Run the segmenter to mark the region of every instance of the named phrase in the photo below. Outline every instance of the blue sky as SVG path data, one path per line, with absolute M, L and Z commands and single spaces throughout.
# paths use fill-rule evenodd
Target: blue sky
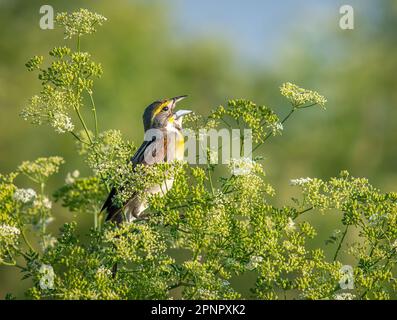
M 252 60 L 256 63 L 266 64 L 271 62 L 285 46 L 287 41 L 291 41 L 291 36 L 300 34 L 309 39 L 319 39 L 332 29 L 339 29 L 339 9 L 342 4 L 351 4 L 355 10 L 356 19 L 359 23 L 361 18 L 366 16 L 367 9 L 370 4 L 371 0 L 352 0 L 348 1 L 332 0 L 284 0 L 280 1 L 250 0 L 246 1 L 238 0 L 167 0 L 171 7 L 174 18 L 175 31 L 186 37 L 206 37 L 219 38 L 234 46 L 239 57 L 248 62 Z M 292 42 L 291 46 L 300 45 Z

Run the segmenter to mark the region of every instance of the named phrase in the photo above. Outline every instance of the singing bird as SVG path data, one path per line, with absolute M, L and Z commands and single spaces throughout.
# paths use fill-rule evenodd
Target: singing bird
M 145 140 L 130 160 L 133 169 L 137 164 L 152 165 L 156 163 L 166 162 L 170 162 L 174 160 L 183 160 L 184 152 L 184 137 L 182 133 L 182 118 L 193 111 L 187 110 L 174 111 L 177 103 L 187 97 L 184 95 L 168 99 L 152 102 L 145 110 L 143 116 L 143 122 L 145 134 Z M 113 221 L 118 224 L 124 221 L 130 222 L 140 217 L 147 206 L 147 202 L 135 192 L 129 200 L 121 206 L 117 206 L 113 199 L 118 192 L 114 187 L 109 194 L 102 208 L 101 212 L 106 210 L 107 214 L 106 221 Z M 155 194 L 160 192 L 165 193 L 172 187 L 173 179 L 169 178 L 161 185 L 154 186 L 144 191 L 146 193 Z

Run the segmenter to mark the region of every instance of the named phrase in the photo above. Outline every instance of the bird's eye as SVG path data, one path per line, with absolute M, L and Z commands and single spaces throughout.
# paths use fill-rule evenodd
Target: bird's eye
M 162 109 L 164 111 L 168 111 L 169 109 L 169 107 L 167 106 Z

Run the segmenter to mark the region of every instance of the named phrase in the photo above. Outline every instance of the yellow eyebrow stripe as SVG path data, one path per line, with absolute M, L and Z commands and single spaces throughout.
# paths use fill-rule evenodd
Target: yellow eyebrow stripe
M 161 104 L 157 107 L 153 113 L 153 115 L 151 120 L 153 123 L 154 118 L 160 113 L 163 107 L 169 103 L 169 101 L 167 100 Z

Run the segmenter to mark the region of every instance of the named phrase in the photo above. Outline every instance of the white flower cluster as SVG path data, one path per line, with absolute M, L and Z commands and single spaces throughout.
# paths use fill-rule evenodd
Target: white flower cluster
M 273 136 L 280 135 L 284 129 L 284 127 L 282 123 L 278 121 L 276 121 L 268 124 L 268 128 L 270 129 Z
M 338 293 L 340 294 L 335 294 L 334 297 L 335 300 L 353 300 L 355 299 L 355 295 L 354 295 L 350 293 Z
M 302 186 L 306 184 L 311 182 L 312 180 L 313 179 L 308 177 L 306 178 L 302 178 L 294 179 L 290 180 L 290 185 L 295 186 Z
M 218 152 L 215 150 L 210 150 L 208 153 L 208 160 L 210 164 L 218 164 Z
M 231 171 L 232 175 L 240 176 L 243 175 L 249 175 L 255 169 L 256 165 L 254 161 L 249 158 L 245 157 L 246 158 L 235 159 L 231 159 L 230 163 L 229 164 L 229 168 Z
M 57 112 L 53 117 L 51 122 L 51 126 L 54 128 L 57 133 L 61 133 L 72 132 L 74 129 L 74 124 L 72 123 L 72 119 L 66 114 Z
M 14 200 L 15 200 L 24 204 L 32 204 L 34 208 L 35 207 L 38 208 L 51 209 L 52 207 L 52 202 L 46 197 L 38 196 L 36 192 L 33 189 L 30 188 L 26 189 L 17 189 L 14 194 L 13 196 Z
M 373 227 L 376 227 L 377 225 L 381 225 L 384 220 L 386 217 L 381 215 L 381 213 L 377 212 L 369 216 L 368 221 L 369 225 Z
M 246 267 L 248 270 L 252 270 L 256 269 L 263 260 L 263 258 L 259 256 L 252 256 L 249 262 L 246 266 Z
M 15 198 L 13 199 L 22 203 L 29 203 L 33 201 L 37 196 L 36 192 L 32 189 L 30 188 L 28 189 L 17 189 L 14 194 L 13 198 Z
M 36 208 L 41 208 L 49 210 L 52 208 L 52 202 L 46 197 L 39 197 L 41 198 L 37 199 L 33 202 L 33 206 Z
M 52 266 L 44 264 L 40 267 L 39 272 L 41 276 L 39 283 L 40 286 L 42 290 L 53 289 L 54 287 L 54 282 L 55 274 Z
M 68 184 L 73 184 L 75 182 L 75 178 L 76 179 L 80 176 L 80 172 L 77 170 L 75 170 L 71 173 L 69 172 L 66 177 L 65 179 L 65 183 Z
M 197 291 L 197 293 L 200 297 L 200 299 L 207 300 L 211 300 L 216 299 L 217 295 L 217 293 L 208 289 L 199 288 Z
M 4 225 L 0 225 L 0 238 L 13 238 L 17 237 L 20 233 L 20 230 L 17 228 L 9 225 L 3 224 Z
M 51 209 L 52 207 L 52 202 L 48 199 L 50 198 L 44 197 L 42 202 L 43 206 L 47 209 Z
M 222 286 L 225 286 L 226 287 L 230 285 L 230 282 L 226 280 L 222 280 Z
M 96 274 L 98 277 L 103 278 L 107 277 L 112 275 L 112 271 L 110 269 L 103 266 L 100 266 L 97 271 Z
M 278 131 L 283 131 L 284 129 L 284 127 L 282 123 L 281 122 L 277 122 L 275 125 L 275 129 Z
M 13 226 L 7 224 L 3 224 L 1 225 L 0 226 L 0 262 L 9 258 L 10 256 L 10 252 L 9 250 L 13 247 L 17 245 L 18 237 L 20 233 L 21 233 L 19 229 Z
M 80 9 L 79 11 L 69 14 L 65 12 L 61 13 L 57 15 L 56 20 L 59 24 L 65 27 L 65 39 L 69 39 L 76 35 L 80 36 L 84 34 L 93 34 L 96 30 L 95 26 L 100 26 L 108 19 L 103 16 L 99 14 L 91 12 L 86 9 Z
M 46 228 L 47 226 L 55 220 L 53 217 L 49 217 L 44 219 L 39 219 L 38 222 L 33 225 L 34 230 L 39 231 L 40 231 L 43 226 Z
M 295 231 L 296 228 L 295 223 L 292 218 L 289 218 L 288 221 L 287 225 L 285 227 L 286 232 L 291 232 Z
M 49 248 L 53 248 L 57 243 L 57 239 L 50 234 L 46 234 L 48 235 L 44 235 L 42 241 L 40 243 L 41 246 L 44 252 L 46 250 Z
M 36 95 L 31 98 L 29 103 L 22 111 L 20 115 L 25 121 L 30 120 L 32 124 L 41 125 L 48 124 L 54 128 L 56 132 L 61 133 L 72 131 L 74 127 L 72 120 L 67 113 L 71 103 L 70 97 L 63 91 L 57 90 L 50 86 L 46 85 L 43 90 L 40 96 Z
M 17 168 L 20 172 L 35 181 L 43 182 L 50 176 L 58 172 L 60 165 L 64 163 L 63 158 L 54 156 L 56 157 L 38 158 L 34 161 L 25 161 Z
M 397 253 L 397 240 L 395 240 L 392 245 L 392 247 Z

